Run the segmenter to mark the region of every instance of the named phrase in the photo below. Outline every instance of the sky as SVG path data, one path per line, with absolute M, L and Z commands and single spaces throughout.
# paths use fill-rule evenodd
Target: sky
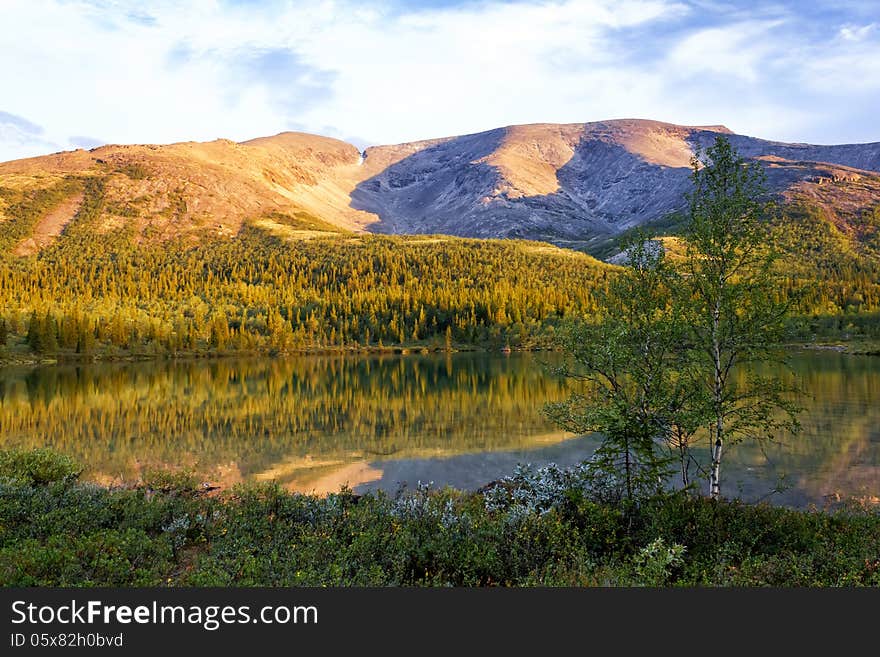
M 159 143 L 226 138 L 238 141 L 294 129 L 345 139 L 360 147 L 471 133 L 507 125 L 542 122 L 576 123 L 618 118 L 646 118 L 688 125 L 723 124 L 738 133 L 776 140 L 829 144 L 880 141 L 880 3 L 876 0 L 725 2 L 721 0 L 557 0 L 551 1 L 415 0 L 0 0 L 0 161 L 108 143 Z

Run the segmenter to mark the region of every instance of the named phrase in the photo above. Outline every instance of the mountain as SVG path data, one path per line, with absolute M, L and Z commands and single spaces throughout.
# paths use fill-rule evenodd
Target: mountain
M 20 255 L 28 255 L 52 242 L 76 216 L 82 219 L 84 207 L 91 201 L 89 229 L 101 234 L 126 231 L 139 240 L 161 240 L 178 237 L 197 239 L 201 235 L 235 236 L 246 221 L 262 222 L 266 228 L 306 235 L 317 232 L 359 229 L 373 217 L 349 207 L 349 193 L 359 179 L 360 153 L 354 146 L 334 139 L 298 133 L 285 133 L 277 136 L 238 143 L 222 139 L 205 143 L 190 142 L 167 145 L 107 145 L 87 151 L 78 150 L 0 164 L 0 217 L 7 224 L 0 233 L 10 233 L 9 221 L 32 224 L 18 227 L 19 241 L 9 246 Z M 34 204 L 54 207 L 44 213 L 29 211 Z
M 360 183 L 352 194 L 352 206 L 379 216 L 379 221 L 369 226 L 370 231 L 392 233 L 441 233 L 477 237 L 522 237 L 593 249 L 605 239 L 633 227 L 661 219 L 685 206 L 685 195 L 690 187 L 690 163 L 696 149 L 708 147 L 719 134 L 725 134 L 744 156 L 764 163 L 771 191 L 788 195 L 811 194 L 827 182 L 838 187 L 865 180 L 871 188 L 865 202 L 880 203 L 875 189 L 880 169 L 880 143 L 834 146 L 778 143 L 734 134 L 723 126 L 690 127 L 643 120 L 619 120 L 581 124 L 540 124 L 510 127 L 442 140 L 367 149 L 365 163 L 379 158 L 379 173 Z M 827 186 L 820 195 L 828 197 Z
M 684 206 L 690 183 L 690 161 L 696 150 L 710 145 L 719 134 L 725 134 L 743 155 L 764 164 L 771 190 L 790 204 L 808 203 L 834 215 L 829 221 L 855 239 L 876 231 L 856 225 L 880 203 L 880 143 L 827 146 L 775 142 L 734 134 L 723 126 L 683 126 L 646 120 L 626 119 L 578 124 L 539 124 L 514 126 L 468 135 L 369 148 L 363 153 L 343 141 L 300 133 L 286 133 L 239 143 L 226 140 L 165 145 L 104 146 L 0 164 L 0 241 L 17 255 L 28 255 L 46 247 L 88 206 L 89 229 L 103 234 L 122 231 L 140 241 L 184 237 L 197 241 L 200 235 L 235 235 L 248 221 L 280 236 L 303 238 L 338 231 L 535 239 L 603 254 L 613 238 L 632 227 L 662 221 Z
M 784 210 L 774 224 L 783 252 L 779 299 L 793 301 L 793 327 L 805 341 L 824 335 L 877 335 L 880 289 L 880 145 L 820 146 L 775 143 L 733 134 L 722 126 L 686 127 L 648 121 L 625 120 L 583 124 L 514 126 L 477 134 L 370 148 L 362 153 L 346 142 L 302 133 L 286 133 L 239 143 L 226 140 L 164 145 L 110 145 L 0 164 L 0 362 L 31 362 L 38 358 L 106 358 L 160 355 L 378 349 L 531 348 L 548 346 L 568 318 L 593 316 L 612 267 L 616 254 L 616 237 L 644 223 L 662 231 L 671 256 L 679 246 L 673 212 L 685 204 L 692 154 L 725 133 L 744 155 L 762 163 Z M 534 241 L 472 238 L 523 237 Z

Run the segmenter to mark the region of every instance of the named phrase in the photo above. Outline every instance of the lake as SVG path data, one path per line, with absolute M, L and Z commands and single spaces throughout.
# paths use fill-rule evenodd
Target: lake
M 205 480 L 227 487 L 242 481 L 275 480 L 289 490 L 326 493 L 347 484 L 357 492 L 415 486 L 419 481 L 472 489 L 510 473 L 518 463 L 571 465 L 590 456 L 598 442 L 594 436 L 576 437 L 558 430 L 540 414 L 543 403 L 566 397 L 568 385 L 549 372 L 548 363 L 559 359 L 557 354 L 454 354 L 352 357 L 314 356 L 280 359 L 236 359 L 8 368 L 0 371 L 0 446 L 51 446 L 89 465 L 85 477 L 105 484 L 133 481 L 146 470 L 167 466 L 192 468 Z M 744 442 L 727 450 L 721 476 L 725 495 L 801 507 L 849 496 L 880 498 L 880 358 L 823 352 L 798 352 L 791 358 L 791 371 L 803 388 L 802 434 L 761 446 Z

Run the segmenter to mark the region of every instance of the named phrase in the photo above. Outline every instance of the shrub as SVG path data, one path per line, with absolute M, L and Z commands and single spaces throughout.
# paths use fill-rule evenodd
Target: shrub
M 276 484 L 248 485 L 215 497 L 180 493 L 195 490 L 192 477 L 151 480 L 154 488 L 111 489 L 73 481 L 79 470 L 68 460 L 44 451 L 0 453 L 0 586 L 154 586 L 158 585 L 269 586 L 522 586 L 545 585 L 880 586 L 880 516 L 875 511 L 852 509 L 836 513 L 810 512 L 689 497 L 682 493 L 654 497 L 626 507 L 596 499 L 579 474 L 586 468 L 523 468 L 482 494 L 423 486 L 391 496 L 380 493 L 358 496 L 347 490 L 325 497 L 287 493 Z
M 76 480 L 84 469 L 71 458 L 48 449 L 38 449 L 28 450 L 12 449 L 0 451 L 0 478 L 7 478 L 21 483 L 42 486 L 57 482 L 67 483 Z
M 142 476 L 142 482 L 148 489 L 165 493 L 190 494 L 190 495 L 200 491 L 198 479 L 194 473 L 190 470 L 149 469 L 144 472 Z
M 670 578 L 672 569 L 682 565 L 686 547 L 677 543 L 668 545 L 661 536 L 638 551 L 634 558 L 635 571 L 643 583 L 653 586 L 664 586 Z

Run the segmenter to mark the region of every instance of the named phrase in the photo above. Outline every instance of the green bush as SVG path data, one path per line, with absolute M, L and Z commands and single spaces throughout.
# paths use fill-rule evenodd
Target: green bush
M 216 497 L 193 494 L 192 481 L 176 479 L 181 473 L 151 479 L 153 486 L 113 490 L 75 481 L 78 468 L 68 460 L 46 451 L 0 453 L 0 586 L 148 586 L 181 585 L 218 586 L 581 586 L 585 585 L 712 586 L 880 586 L 880 514 L 857 508 L 830 513 L 708 500 L 677 493 L 643 500 L 626 508 L 598 500 L 579 484 L 568 492 L 552 487 L 568 479 L 549 471 L 522 478 L 528 485 L 499 494 L 421 488 L 394 496 L 379 493 L 359 496 L 347 490 L 323 498 L 286 492 L 275 484 L 242 486 Z
M 21 450 L 17 449 L 0 451 L 0 478 L 8 478 L 23 483 L 41 486 L 56 482 L 69 482 L 78 478 L 82 471 L 82 467 L 71 458 L 48 449 Z
M 160 583 L 162 575 L 171 565 L 172 549 L 167 539 L 152 537 L 141 530 L 133 529 L 118 530 L 106 529 L 94 533 L 72 536 L 54 535 L 45 541 L 26 539 L 11 547 L 0 548 L 0 582 L 7 586 L 143 586 Z
M 196 493 L 199 489 L 199 484 L 198 479 L 193 471 L 185 469 L 180 470 L 160 469 L 147 469 L 142 476 L 142 482 L 147 488 L 165 493 L 192 494 Z

